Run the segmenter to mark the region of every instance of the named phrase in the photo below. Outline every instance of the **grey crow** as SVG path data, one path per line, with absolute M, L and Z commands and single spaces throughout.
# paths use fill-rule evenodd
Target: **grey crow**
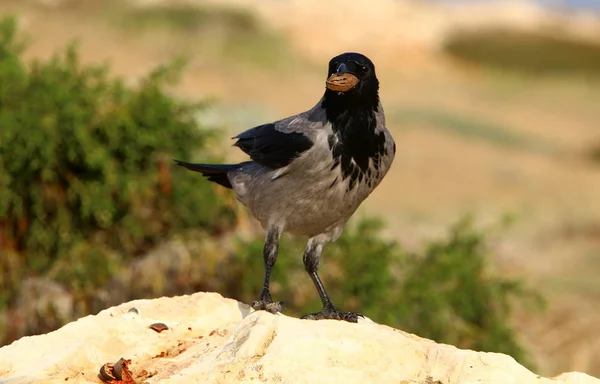
M 341 235 L 344 225 L 363 201 L 380 183 L 390 168 L 395 154 L 395 143 L 385 124 L 385 118 L 378 94 L 379 84 L 372 61 L 360 53 L 345 53 L 330 59 L 325 94 L 314 107 L 303 113 L 250 129 L 234 137 L 236 145 L 252 159 L 238 164 L 194 164 L 175 160 L 177 164 L 201 173 L 211 181 L 232 189 L 241 203 L 246 206 L 266 231 L 264 250 L 265 278 L 260 299 L 250 305 L 255 309 L 276 313 L 282 310 L 282 302 L 273 302 L 269 287 L 271 271 L 276 261 L 280 237 L 284 231 L 297 235 L 307 236 L 308 240 L 303 257 L 304 265 L 320 296 L 324 308 L 320 312 L 302 316 L 307 319 L 334 319 L 356 322 L 360 313 L 338 311 L 330 299 L 317 272 L 324 244 L 335 240 Z

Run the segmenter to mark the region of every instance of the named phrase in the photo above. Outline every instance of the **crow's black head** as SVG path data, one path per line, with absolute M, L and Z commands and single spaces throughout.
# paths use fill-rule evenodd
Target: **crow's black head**
M 331 59 L 329 63 L 328 78 L 326 82 L 326 87 L 328 91 L 335 92 L 340 95 L 345 94 L 352 96 L 377 97 L 379 83 L 375 73 L 375 67 L 371 60 L 365 56 L 359 53 L 345 53 Z
M 379 83 L 375 73 L 375 68 L 373 62 L 365 56 L 359 53 L 354 53 L 350 52 L 339 55 L 330 60 L 325 94 L 323 100 L 322 107 L 326 109 L 328 118 L 331 121 L 335 120 L 340 115 L 350 111 L 354 111 L 358 113 L 369 113 L 377 109 L 379 102 L 378 89 L 379 91 Z

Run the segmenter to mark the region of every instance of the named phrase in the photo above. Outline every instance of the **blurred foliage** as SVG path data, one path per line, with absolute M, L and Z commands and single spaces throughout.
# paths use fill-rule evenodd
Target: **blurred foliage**
M 486 245 L 486 235 L 482 232 L 474 230 L 469 220 L 462 220 L 451 229 L 449 239 L 445 241 L 435 241 L 428 245 L 422 254 L 413 259 L 410 265 L 405 266 L 406 272 L 401 285 L 402 296 L 399 301 L 400 323 L 410 329 L 418 329 L 420 335 L 436 340 L 477 350 L 501 352 L 511 355 L 522 363 L 532 365 L 527 355 L 518 344 L 515 332 L 509 324 L 515 298 L 520 300 L 530 308 L 542 308 L 545 302 L 538 294 L 525 288 L 521 282 L 495 275 L 489 268 L 489 251 Z
M 81 65 L 75 48 L 71 47 L 44 62 L 36 61 L 28 65 L 20 58 L 24 46 L 15 34 L 15 19 L 5 18 L 0 22 L 0 127 L 0 250 L 10 256 L 0 259 L 0 305 L 5 304 L 16 288 L 16 283 L 25 275 L 47 273 L 76 292 L 92 292 L 128 259 L 146 252 L 167 236 L 184 229 L 201 227 L 214 233 L 233 225 L 234 211 L 213 192 L 212 186 L 172 166 L 172 157 L 191 159 L 194 151 L 202 150 L 213 133 L 196 122 L 195 115 L 204 106 L 176 100 L 164 90 L 176 77 L 179 63 L 156 69 L 131 89 L 120 79 L 110 78 L 106 67 Z M 9 257 L 16 252 L 23 257 Z
M 157 6 L 133 7 L 123 10 L 123 16 L 126 27 L 143 29 L 162 28 L 166 28 L 184 33 L 197 32 L 212 30 L 226 25 L 229 33 L 235 34 L 256 33 L 260 28 L 258 22 L 253 14 L 248 11 L 237 8 L 200 7 L 189 4 L 182 3 L 168 6 Z
M 385 323 L 436 341 L 471 349 L 498 352 L 509 354 L 523 364 L 532 365 L 528 355 L 519 345 L 514 329 L 509 325 L 514 304 L 535 303 L 540 309 L 543 301 L 537 294 L 526 290 L 518 281 L 494 275 L 489 268 L 489 251 L 486 245 L 486 234 L 474 229 L 469 219 L 464 219 L 452 227 L 448 240 L 431 242 L 420 254 L 408 254 L 392 241 L 380 237 L 381 222 L 372 219 L 359 221 L 355 228 L 348 228 L 339 240 L 325 247 L 320 273 L 334 303 L 340 310 L 360 312 L 377 322 Z M 297 316 L 319 310 L 321 306 L 317 293 L 302 265 L 303 241 L 285 238 L 272 277 L 272 293 L 275 300 L 286 300 L 286 313 Z M 256 299 L 263 279 L 262 241 L 257 240 L 241 247 L 238 261 L 230 264 L 230 269 L 236 273 L 241 284 L 238 289 L 227 293 L 248 302 Z
M 106 67 L 80 65 L 76 50 L 72 47 L 48 60 L 25 64 L 20 56 L 24 47 L 15 34 L 15 20 L 5 18 L 0 25 L 0 308 L 25 325 L 23 330 L 9 323 L 0 332 L 5 341 L 63 324 L 68 316 L 77 317 L 118 302 L 136 298 L 214 290 L 247 302 L 257 299 L 263 278 L 262 239 L 242 242 L 234 232 L 236 217 L 232 193 L 214 187 L 199 176 L 171 166 L 171 157 L 190 159 L 197 156 L 209 161 L 206 148 L 212 133 L 194 118 L 204 105 L 179 101 L 168 94 L 167 89 L 176 76 L 179 65 L 158 68 L 133 87 L 127 87 L 122 79 L 109 76 Z M 406 253 L 397 244 L 380 236 L 381 223 L 375 220 L 360 220 L 325 250 L 321 273 L 330 293 L 341 310 L 360 311 L 373 319 L 443 342 L 454 343 L 461 347 L 508 353 L 527 365 L 527 356 L 517 342 L 509 321 L 514 300 L 528 296 L 518 282 L 495 276 L 489 269 L 485 234 L 474 229 L 467 220 L 452 228 L 449 240 L 431 243 L 419 254 Z M 272 284 L 273 296 L 287 301 L 288 314 L 297 315 L 318 310 L 321 304 L 301 262 L 305 240 L 284 237 Z M 36 291 L 18 292 L 26 276 Z M 48 293 L 40 305 L 32 302 L 38 291 Z M 61 296 L 62 307 L 44 304 L 60 301 L 50 294 L 51 290 Z
M 494 68 L 509 70 L 534 75 L 573 75 L 596 76 L 600 75 L 600 42 L 596 43 L 573 39 L 563 36 L 558 32 L 549 33 L 520 31 L 499 29 L 490 29 L 473 32 L 457 32 L 448 37 L 443 50 L 448 54 L 459 59 Z
M 264 27 L 252 12 L 236 7 L 232 7 L 203 4 L 180 4 L 135 6 L 119 1 L 113 3 L 112 10 L 109 14 L 111 22 L 126 30 L 137 33 L 153 33 L 161 31 L 166 31 L 177 35 L 180 44 L 185 44 L 188 40 L 198 50 L 225 58 L 242 61 L 247 64 L 253 63 L 265 67 L 272 67 L 285 62 L 289 55 L 289 48 L 283 37 Z

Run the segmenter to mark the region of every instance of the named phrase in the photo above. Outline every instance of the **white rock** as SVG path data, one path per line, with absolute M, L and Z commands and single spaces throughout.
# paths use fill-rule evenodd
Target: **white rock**
M 247 305 L 211 293 L 198 293 L 190 296 L 133 301 L 105 310 L 95 316 L 87 316 L 46 335 L 26 337 L 0 349 L 0 383 L 98 383 L 98 370 L 106 362 L 115 362 L 122 357 L 132 360 L 131 369 L 137 383 L 341 383 L 448 384 L 459 383 L 514 384 L 543 383 L 600 384 L 600 380 L 581 373 L 568 373 L 553 379 L 541 378 L 520 365 L 511 357 L 501 354 L 475 352 L 433 342 L 365 319 L 356 324 L 334 321 L 309 321 L 261 312 L 252 312 Z M 170 328 L 160 334 L 147 327 L 154 322 L 163 322 Z M 138 312 L 129 311 L 134 306 Z

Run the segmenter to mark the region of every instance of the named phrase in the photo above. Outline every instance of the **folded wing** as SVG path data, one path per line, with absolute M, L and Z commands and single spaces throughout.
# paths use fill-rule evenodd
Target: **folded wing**
M 262 165 L 275 169 L 284 167 L 288 165 L 296 158 L 313 146 L 313 142 L 302 132 L 285 130 L 285 132 L 275 123 L 271 123 L 255 127 L 244 132 L 234 137 L 237 141 L 234 145 L 238 147 L 243 151 L 250 156 L 252 160 Z

